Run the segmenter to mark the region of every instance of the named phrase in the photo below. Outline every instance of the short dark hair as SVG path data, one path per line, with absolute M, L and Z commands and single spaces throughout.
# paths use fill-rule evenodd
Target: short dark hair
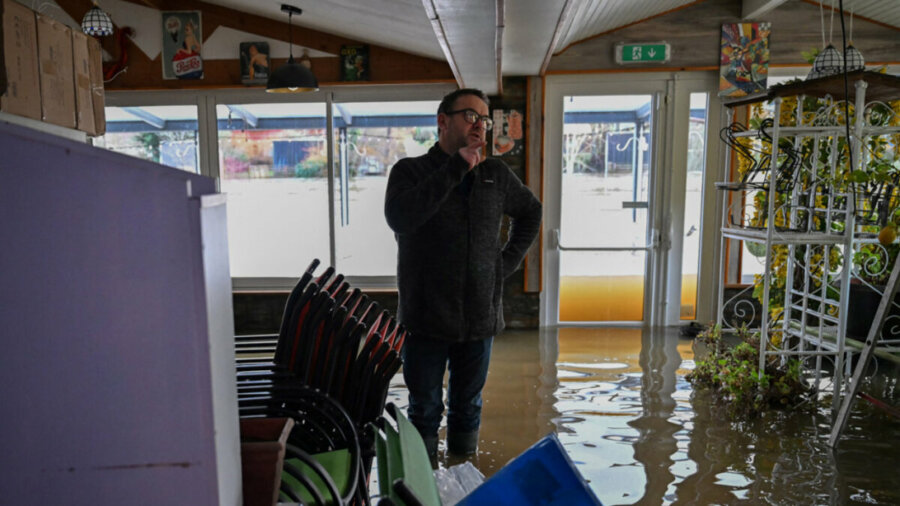
M 482 90 L 471 88 L 462 88 L 447 94 L 442 100 L 438 108 L 438 114 L 449 112 L 458 98 L 467 95 L 472 95 L 476 96 L 486 103 L 486 105 L 490 106 L 490 101 Z

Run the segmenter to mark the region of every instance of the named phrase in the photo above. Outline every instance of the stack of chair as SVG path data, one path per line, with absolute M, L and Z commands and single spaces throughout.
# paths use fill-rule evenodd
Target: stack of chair
M 401 366 L 400 351 L 407 332 L 386 310 L 382 310 L 358 289 L 352 289 L 347 281 L 330 266 L 316 277 L 319 261 L 314 259 L 289 294 L 278 335 L 236 337 L 238 357 L 237 374 L 239 408 L 241 417 L 289 417 L 295 419 L 295 426 L 288 439 L 288 456 L 285 463 L 285 473 L 303 477 L 282 480 L 284 499 L 301 502 L 346 504 L 367 501 L 366 478 L 374 452 L 373 443 L 359 442 L 360 429 L 378 418 L 383 412 L 390 380 Z M 320 470 L 307 459 L 321 465 L 323 459 L 339 467 L 334 487 L 321 477 Z M 258 354 L 272 352 L 272 359 L 260 359 Z M 306 488 L 307 493 L 289 489 Z M 307 485 L 314 486 L 318 496 Z M 334 452 L 343 452 L 337 459 Z M 336 482 L 344 483 L 343 490 Z

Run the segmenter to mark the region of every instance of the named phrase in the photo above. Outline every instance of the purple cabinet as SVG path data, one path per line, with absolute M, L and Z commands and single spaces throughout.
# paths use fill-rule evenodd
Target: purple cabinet
M 240 461 L 236 397 L 234 385 L 233 325 L 223 196 L 216 194 L 213 180 L 12 125 L 0 124 L 0 330 L 4 350 L 0 357 L 0 449 L 0 486 L 5 504 L 172 504 L 189 505 L 240 504 Z

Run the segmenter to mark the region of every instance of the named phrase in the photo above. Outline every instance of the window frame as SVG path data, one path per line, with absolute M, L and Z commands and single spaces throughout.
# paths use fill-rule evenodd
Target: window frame
M 267 103 L 322 103 L 326 109 L 326 121 L 328 196 L 329 258 L 319 259 L 324 263 L 335 266 L 335 203 L 334 180 L 335 174 L 333 112 L 333 104 L 353 102 L 386 102 L 439 100 L 457 87 L 454 83 L 443 82 L 408 85 L 341 85 L 323 86 L 318 92 L 294 94 L 267 94 L 260 88 L 130 91 L 109 90 L 106 94 L 106 107 L 128 107 L 182 105 L 192 105 L 197 106 L 199 174 L 216 179 L 216 187 L 220 189 L 220 161 L 218 157 L 218 126 L 216 113 L 217 105 Z M 233 291 L 250 292 L 288 291 L 293 287 L 301 273 L 297 272 L 297 277 L 286 278 L 278 277 L 232 277 Z M 358 276 L 348 275 L 346 279 L 356 287 L 371 290 L 396 290 L 396 276 Z

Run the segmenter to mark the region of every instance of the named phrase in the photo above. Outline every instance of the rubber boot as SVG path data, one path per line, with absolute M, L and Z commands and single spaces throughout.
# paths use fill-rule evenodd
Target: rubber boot
M 433 460 L 437 457 L 438 441 L 438 436 L 432 436 L 430 437 L 423 437 L 423 441 L 429 458 Z
M 447 443 L 449 452 L 456 455 L 465 456 L 472 455 L 476 453 L 479 440 L 479 434 L 477 430 L 473 432 L 455 433 L 448 433 Z

